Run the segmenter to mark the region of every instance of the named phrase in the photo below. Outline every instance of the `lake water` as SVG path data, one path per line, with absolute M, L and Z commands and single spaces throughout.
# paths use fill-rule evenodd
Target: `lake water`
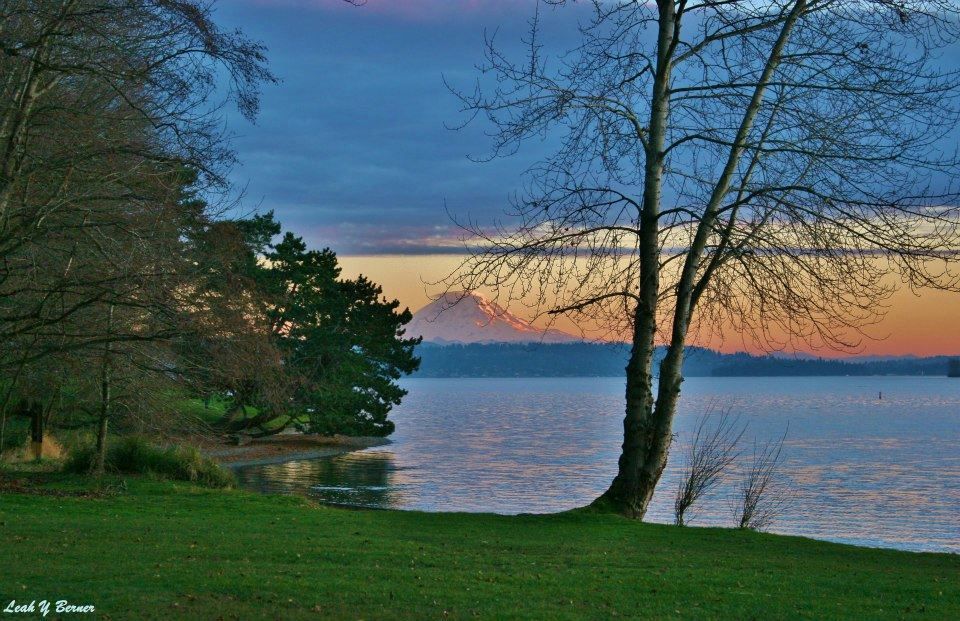
M 410 393 L 392 415 L 397 428 L 390 445 L 335 457 L 242 468 L 237 473 L 243 486 L 264 491 L 308 494 L 322 501 L 404 509 L 506 513 L 554 512 L 585 505 L 605 490 L 615 472 L 621 439 L 624 380 L 616 378 L 473 378 L 469 379 L 410 379 L 403 383 Z M 688 437 L 702 411 L 729 408 L 748 426 L 742 442 L 748 462 L 754 442 L 779 437 L 789 424 L 780 484 L 789 495 L 788 503 L 768 531 L 863 545 L 960 552 L 960 379 L 924 377 L 806 378 L 691 378 L 686 381 L 675 428 L 680 444 Z M 691 525 L 733 525 L 732 494 L 737 485 L 737 472 L 732 470 L 727 482 L 699 506 Z M 684 452 L 675 449 L 647 519 L 660 522 L 672 522 L 672 500 Z

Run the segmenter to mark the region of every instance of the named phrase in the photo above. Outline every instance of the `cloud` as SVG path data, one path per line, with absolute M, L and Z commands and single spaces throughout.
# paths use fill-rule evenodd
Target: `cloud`
M 471 19 L 479 15 L 504 15 L 521 9 L 526 16 L 537 0 L 348 0 L 247 0 L 254 5 L 268 7 L 293 7 L 325 11 L 337 11 L 362 10 L 373 15 L 380 15 L 403 20 L 418 22 L 457 19 Z
M 458 255 L 466 253 L 465 246 L 461 238 L 463 234 L 461 230 L 451 225 L 436 226 L 408 225 L 389 226 L 373 224 L 351 224 L 331 226 L 299 226 L 295 228 L 295 233 L 302 235 L 309 245 L 316 248 L 330 246 L 341 255 L 434 255 L 447 254 Z
M 360 8 L 324 0 L 247 0 L 219 5 L 219 15 L 227 27 L 240 27 L 268 46 L 271 65 L 284 83 L 265 89 L 260 117 L 252 127 L 238 118 L 230 124 L 241 165 L 234 170 L 233 181 L 245 191 L 244 209 L 274 210 L 283 224 L 316 246 L 328 246 L 344 254 L 455 252 L 457 233 L 439 234 L 435 228 L 452 225 L 447 209 L 461 219 L 472 218 L 485 223 L 502 216 L 511 192 L 519 186 L 522 174 L 543 148 L 530 144 L 520 156 L 479 164 L 466 157 L 489 153 L 488 127 L 479 122 L 457 132 L 446 128 L 464 120 L 457 100 L 445 87 L 443 78 L 471 86 L 482 54 L 484 28 L 501 28 L 504 42 L 519 42 L 529 10 L 499 17 L 476 13 L 488 4 L 472 0 L 417 0 L 403 5 L 417 9 L 452 5 L 473 18 L 421 22 L 373 14 L 375 0 Z M 492 0 L 491 7 L 522 6 L 527 0 Z

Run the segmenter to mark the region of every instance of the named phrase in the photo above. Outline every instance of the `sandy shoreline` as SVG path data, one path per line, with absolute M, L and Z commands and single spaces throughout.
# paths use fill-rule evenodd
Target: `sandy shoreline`
M 334 456 L 362 449 L 390 444 L 390 440 L 386 438 L 372 437 L 327 436 L 307 434 L 282 434 L 253 440 L 249 443 L 241 446 L 225 446 L 221 444 L 214 444 L 201 447 L 202 452 L 227 467 L 232 468 Z

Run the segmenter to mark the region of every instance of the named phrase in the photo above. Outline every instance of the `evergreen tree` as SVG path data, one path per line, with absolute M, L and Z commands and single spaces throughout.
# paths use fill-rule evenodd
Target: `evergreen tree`
M 288 232 L 275 244 L 270 241 L 279 228 L 271 213 L 235 223 L 247 242 L 247 255 L 241 262 L 264 300 L 270 331 L 282 355 L 285 371 L 293 380 L 289 411 L 265 411 L 243 424 L 262 431 L 282 429 L 285 418 L 312 433 L 385 436 L 393 431 L 394 425 L 387 418 L 390 411 L 406 393 L 396 382 L 405 374 L 413 373 L 420 364 L 413 351 L 420 338 L 405 338 L 403 326 L 413 318 L 408 309 L 400 310 L 398 301 L 384 298 L 381 287 L 362 276 L 355 279 L 342 279 L 336 255 L 331 249 L 308 250 L 302 238 Z

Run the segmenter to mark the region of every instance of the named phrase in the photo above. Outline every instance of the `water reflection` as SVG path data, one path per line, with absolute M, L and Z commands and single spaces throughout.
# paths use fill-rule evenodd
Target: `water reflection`
M 329 503 L 370 507 L 396 507 L 405 505 L 404 489 L 407 485 L 403 471 L 395 465 L 393 452 L 386 450 L 372 450 L 334 457 L 246 467 L 237 469 L 238 482 L 244 488 L 271 493 L 304 494 Z
M 530 379 L 419 379 L 406 382 L 410 393 L 394 416 L 397 426 L 391 446 L 330 458 L 244 468 L 238 471 L 242 486 L 263 491 L 307 494 L 323 501 L 355 505 L 443 511 L 552 512 L 584 505 L 603 491 L 613 476 L 620 444 L 623 380 L 599 378 Z M 788 423 L 790 431 L 784 450 L 784 471 L 792 502 L 770 530 L 858 544 L 960 552 L 960 381 L 943 378 L 692 378 L 686 382 L 682 408 L 675 423 L 680 438 L 692 430 L 698 414 L 711 405 L 731 408 L 749 423 L 748 440 L 779 437 Z M 701 506 L 693 523 L 731 526 L 736 472 L 729 483 Z M 650 520 L 671 521 L 672 498 L 681 465 L 672 458 L 651 508 Z

